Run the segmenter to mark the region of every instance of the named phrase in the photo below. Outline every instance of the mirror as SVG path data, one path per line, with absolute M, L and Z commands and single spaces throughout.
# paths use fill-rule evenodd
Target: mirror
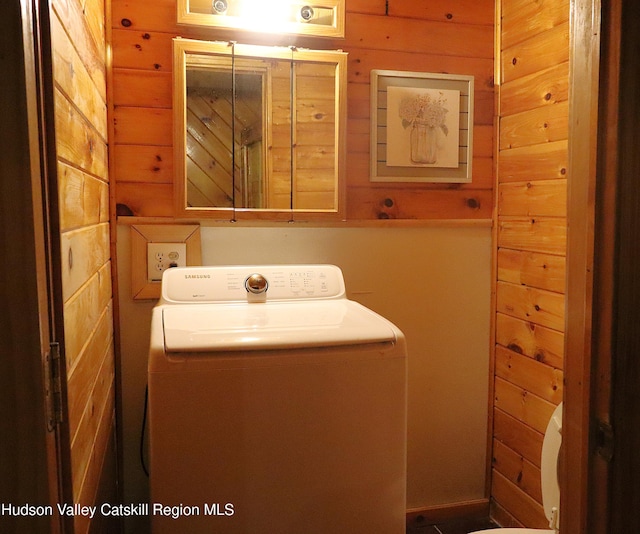
M 179 216 L 196 217 L 301 219 L 341 217 L 343 209 L 344 189 L 340 179 L 344 166 L 345 90 L 346 54 L 335 51 L 320 51 L 174 39 L 174 90 L 176 185 L 177 210 Z

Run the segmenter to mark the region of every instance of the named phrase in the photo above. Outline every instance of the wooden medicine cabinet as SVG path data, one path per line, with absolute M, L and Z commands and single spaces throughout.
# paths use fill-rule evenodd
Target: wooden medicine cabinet
M 191 218 L 300 220 L 344 218 L 344 181 L 346 90 L 346 54 L 338 51 L 319 51 L 282 47 L 271 47 L 222 42 L 206 42 L 178 38 L 174 40 L 174 148 L 177 216 Z

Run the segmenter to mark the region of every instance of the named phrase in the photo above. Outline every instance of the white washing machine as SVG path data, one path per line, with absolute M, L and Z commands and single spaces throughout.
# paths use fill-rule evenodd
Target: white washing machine
M 406 463 L 406 345 L 402 332 L 387 320 L 359 304 L 347 299 L 341 269 L 330 265 L 249 266 L 174 268 L 163 273 L 162 298 L 153 310 L 149 367 L 150 512 L 154 534 L 164 533 L 385 534 L 405 533 Z

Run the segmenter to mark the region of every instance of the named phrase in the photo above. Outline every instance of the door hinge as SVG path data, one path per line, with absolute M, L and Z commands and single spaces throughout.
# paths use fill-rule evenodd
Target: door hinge
M 597 454 L 602 457 L 605 461 L 609 462 L 612 460 L 614 453 L 614 444 L 615 444 L 613 427 L 608 423 L 598 420 L 597 424 L 596 449 Z
M 53 431 L 59 424 L 63 422 L 62 397 L 62 380 L 60 346 L 58 342 L 50 342 L 50 349 L 45 358 L 45 398 L 47 413 L 47 427 L 48 431 Z

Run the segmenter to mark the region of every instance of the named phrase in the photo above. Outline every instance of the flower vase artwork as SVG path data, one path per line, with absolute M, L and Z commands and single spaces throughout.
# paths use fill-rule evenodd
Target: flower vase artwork
M 387 164 L 398 166 L 421 166 L 458 167 L 458 145 L 459 131 L 458 127 L 459 91 L 397 87 L 389 87 L 388 108 Z M 394 114 L 397 119 L 393 119 Z

